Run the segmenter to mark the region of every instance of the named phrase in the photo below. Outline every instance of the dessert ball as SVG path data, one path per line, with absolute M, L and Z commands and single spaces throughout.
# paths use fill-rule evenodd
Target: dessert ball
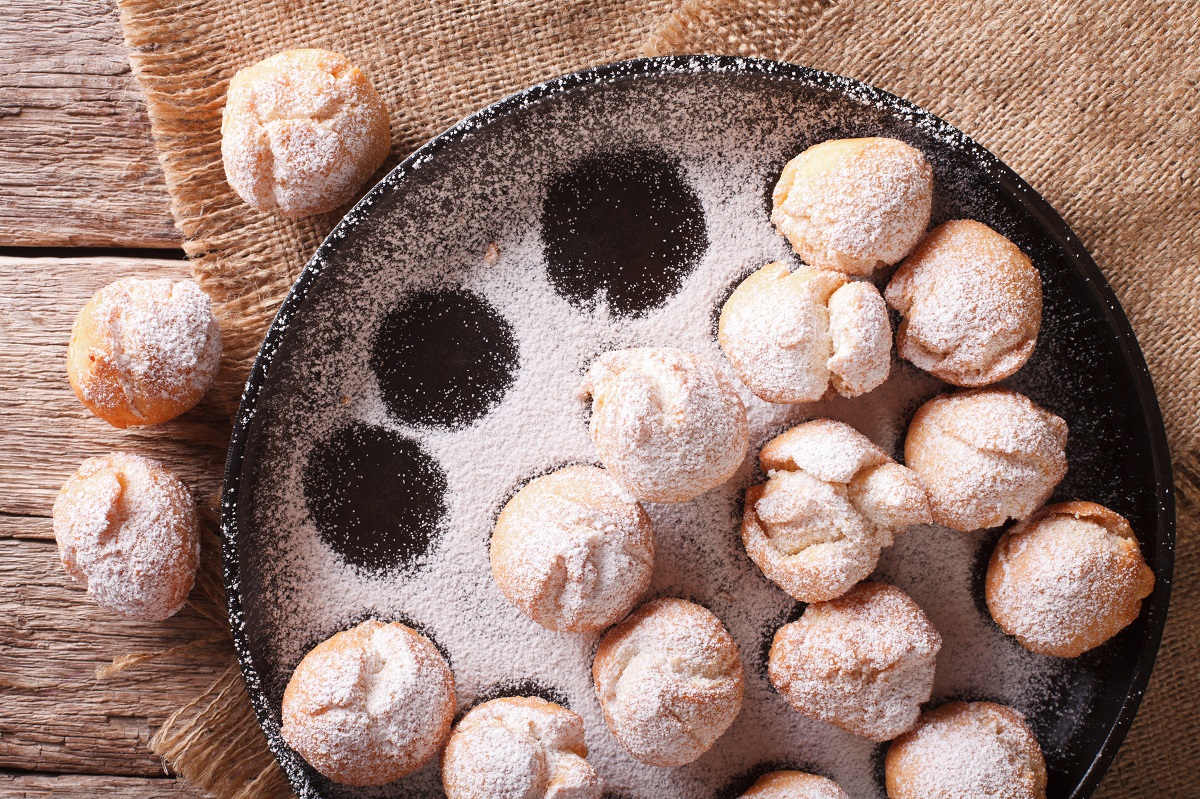
M 965 387 L 983 386 L 999 381 L 1020 369 L 1035 349 L 1042 313 L 1041 276 L 1030 260 L 1014 243 L 982 223 L 969 220 L 948 221 L 935 228 L 900 266 L 886 288 L 886 301 L 904 317 L 897 334 L 898 355 L 949 383 Z
M 455 708 L 455 682 L 447 661 L 427 638 L 403 624 L 368 620 L 317 645 L 298 664 L 285 690 L 282 705 L 282 735 L 285 742 L 319 772 L 337 782 L 353 786 L 378 786 L 399 779 L 422 767 L 438 753 L 449 734 Z
M 743 692 L 743 671 L 737 646 L 719 619 L 705 608 L 681 599 L 672 598 L 649 601 L 606 634 L 600 643 L 593 666 L 593 678 L 604 717 L 615 738 L 639 761 L 653 766 L 679 766 L 693 761 L 705 753 L 732 723 L 740 711 Z
M 1034 404 L 1027 397 L 1007 389 L 994 388 L 965 391 L 935 397 L 920 407 L 909 426 L 905 442 L 905 463 L 918 474 L 927 491 L 934 522 L 964 532 L 997 526 L 1009 519 L 1025 519 L 1047 500 L 1067 471 L 1066 455 L 1067 426 L 1064 420 Z
M 592 397 L 591 435 L 604 465 L 613 476 L 638 499 L 662 503 L 686 502 L 726 481 L 742 463 L 748 446 L 748 429 L 745 408 L 730 382 L 714 367 L 695 355 L 673 348 L 636 348 L 603 353 L 587 372 L 580 387 L 580 397 Z
M 891 355 L 891 327 L 883 297 L 871 283 L 848 280 L 844 275 L 800 264 L 793 272 L 779 262 L 762 267 L 739 285 L 722 308 L 719 324 L 719 343 L 737 375 L 756 396 L 771 403 L 800 403 L 821 400 L 831 387 L 843 396 L 854 397 L 880 386 L 889 375 Z
M 217 375 L 222 348 L 221 333 L 208 296 L 191 280 L 179 280 L 124 278 L 101 289 L 88 301 L 75 320 L 68 350 L 67 371 L 74 392 L 90 411 L 116 427 L 157 424 L 170 420 L 195 406 L 207 391 Z
M 230 82 L 222 122 L 222 154 L 227 181 L 243 200 L 258 210 L 296 219 L 330 211 L 350 201 L 386 158 L 390 147 L 390 128 L 387 110 L 365 75 L 344 56 L 324 49 L 286 50 L 239 71 Z
M 751 788 L 741 795 L 740 799 L 850 799 L 848 794 L 834 781 L 815 775 L 797 771 L 774 771 L 761 776 Z
M 928 227 L 932 203 L 932 169 L 919 151 L 903 142 L 887 138 L 859 138 L 828 141 L 812 146 L 787 164 L 774 190 L 771 221 L 807 264 L 852 275 L 870 275 L 876 268 L 898 262 L 916 246 Z
M 183 606 L 192 588 L 199 561 L 199 516 L 193 497 L 183 483 L 159 461 L 120 452 L 85 460 L 59 491 L 53 510 L 53 529 L 65 572 L 84 586 L 96 603 L 136 618 L 159 622 L 173 615 Z
M 523 697 L 506 697 L 485 702 L 468 712 L 454 729 L 442 758 L 442 777 L 447 799 L 601 799 L 602 780 L 588 762 L 583 719 L 570 710 L 539 698 Z
M 885 761 L 886 788 L 889 799 L 974 799 L 979 796 L 1000 799 L 1045 799 L 1047 778 L 1045 764 L 1040 746 L 1019 712 L 1007 707 L 989 702 L 968 703 L 953 702 L 922 714 L 915 728 L 890 744 Z
M 767 483 L 747 488 L 741 535 L 748 554 L 768 579 L 801 602 L 821 602 L 840 596 L 873 571 L 883 548 L 893 543 L 894 535 L 912 525 L 930 522 L 930 511 L 925 492 L 915 474 L 891 459 L 883 450 L 845 423 L 820 418 L 800 425 L 771 440 L 760 453 L 760 464 L 768 476 Z
M 526 615 L 547 629 L 574 632 L 597 631 L 617 623 L 629 613 L 649 585 L 654 565 L 654 539 L 650 521 L 640 504 L 603 469 L 590 466 L 572 466 L 531 481 L 506 504 L 499 517 L 491 541 L 492 573 L 503 595 Z
M 783 626 L 775 634 L 770 652 L 768 669 L 771 682 L 793 708 L 808 717 L 823 721 L 877 742 L 889 740 L 911 728 L 932 691 L 936 657 L 941 647 L 941 637 L 919 606 L 903 591 L 887 583 L 870 582 L 859 584 L 837 600 L 809 604 L 799 620 Z
M 985 583 L 985 597 L 991 614 L 1001 628 L 1034 653 L 1073 658 L 1106 642 L 1138 617 L 1142 602 L 1154 588 L 1154 575 L 1142 556 L 1136 536 L 1125 518 L 1101 505 L 1088 502 L 1068 502 L 1047 506 L 1002 536 L 990 560 Z

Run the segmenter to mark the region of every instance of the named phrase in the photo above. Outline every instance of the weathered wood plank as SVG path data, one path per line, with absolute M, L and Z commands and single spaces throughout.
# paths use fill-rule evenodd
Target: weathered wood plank
M 152 797 L 171 799 L 204 799 L 210 795 L 182 780 L 167 778 L 152 779 L 87 775 L 44 775 L 24 773 L 0 773 L 0 795 L 10 799 L 46 799 L 50 797 L 80 797 L 101 796 L 107 799 L 148 799 Z
M 65 373 L 66 349 L 75 313 L 98 288 L 123 276 L 186 278 L 188 265 L 183 261 L 119 258 L 54 259 L 0 258 L 0 452 L 5 453 L 6 475 L 0 494 L 0 514 L 49 516 L 57 490 L 83 459 L 120 449 L 155 457 L 175 470 L 204 503 L 217 495 L 228 436 L 227 410 L 210 397 L 180 418 L 156 427 L 118 430 L 92 415 L 74 396 Z M 3 529 L 12 528 L 12 520 L 5 520 Z
M 165 184 L 151 143 L 149 123 L 141 93 L 131 75 L 113 0 L 61 0 L 48 4 L 38 0 L 10 0 L 0 4 L 0 245 L 63 246 L 178 247 L 181 240 L 171 218 Z
M 217 624 L 188 607 L 162 624 L 131 620 L 95 605 L 62 570 L 52 541 L 0 539 L 0 729 L 0 767 L 34 771 L 73 772 L 147 776 L 166 774 L 161 761 L 146 746 L 156 727 L 219 676 L 229 662 L 213 647 L 213 664 L 205 667 L 186 665 L 168 656 L 103 679 L 97 678 L 97 669 L 109 665 L 118 656 L 132 652 L 158 652 L 198 641 L 215 643 L 226 635 Z

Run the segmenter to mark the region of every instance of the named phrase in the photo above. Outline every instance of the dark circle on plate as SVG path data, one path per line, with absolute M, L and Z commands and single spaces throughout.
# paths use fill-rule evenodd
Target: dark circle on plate
M 494 684 L 481 693 L 477 699 L 471 704 L 472 708 L 494 699 L 510 697 L 536 697 L 559 705 L 570 710 L 570 705 L 566 694 L 557 688 L 546 686 L 532 679 L 521 679 L 501 682 Z
M 548 277 L 555 290 L 577 307 L 592 308 L 602 299 L 617 316 L 640 317 L 666 303 L 700 262 L 710 242 L 700 199 L 684 178 L 679 163 L 660 153 L 637 149 L 586 157 L 552 180 L 543 204 L 541 221 Z
M 518 348 L 511 326 L 483 297 L 463 289 L 414 292 L 387 314 L 371 342 L 370 365 L 378 381 L 382 398 L 388 412 L 404 423 L 413 425 L 460 428 L 480 419 L 493 409 L 512 385 L 518 366 Z
M 758 779 L 769 773 L 780 771 L 797 771 L 826 777 L 806 762 L 800 762 L 775 760 L 760 763 L 730 779 L 723 788 L 716 792 L 716 799 L 737 799 L 750 789 Z
M 414 441 L 395 432 L 354 421 L 336 430 L 327 440 L 315 445 L 303 470 L 303 488 L 308 507 L 323 541 L 349 564 L 371 570 L 384 570 L 416 566 L 434 541 L 445 511 L 446 477 L 439 465 Z

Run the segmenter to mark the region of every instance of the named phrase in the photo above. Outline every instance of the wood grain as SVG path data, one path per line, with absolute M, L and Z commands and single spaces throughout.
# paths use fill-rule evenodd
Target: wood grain
M 202 799 L 208 795 L 184 781 L 170 778 L 160 778 L 154 779 L 83 775 L 45 775 L 22 773 L 0 773 L 0 795 L 9 799 L 46 799 L 50 797 L 82 797 L 101 796 L 107 799 L 146 799 L 151 796 L 166 799 Z
M 6 460 L 4 487 L 0 492 L 0 513 L 19 516 L 49 516 L 57 490 L 83 459 L 121 449 L 157 458 L 176 471 L 203 504 L 210 504 L 218 492 L 229 430 L 226 409 L 210 399 L 172 422 L 153 427 L 118 430 L 93 415 L 77 400 L 65 375 L 65 353 L 75 313 L 98 288 L 124 276 L 187 278 L 187 263 L 179 261 L 129 258 L 27 259 L 0 257 L 0 418 L 0 449 Z
M 181 239 L 173 224 L 165 184 L 151 141 L 149 123 L 142 96 L 131 75 L 113 0 L 8 0 L 0 5 L 0 198 L 0 245 L 51 246 L 179 247 Z

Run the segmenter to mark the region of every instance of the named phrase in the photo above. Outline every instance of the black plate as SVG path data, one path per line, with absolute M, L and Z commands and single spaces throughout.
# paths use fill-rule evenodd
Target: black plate
M 611 114 L 662 97 L 665 126 L 705 115 L 704 92 L 746 101 L 745 124 L 753 129 L 787 128 L 806 118 L 767 171 L 777 175 L 785 158 L 822 139 L 855 135 L 885 135 L 903 139 L 924 150 L 936 169 L 935 220 L 970 215 L 1007 234 L 1032 257 L 1044 276 L 1046 313 L 1036 354 L 1010 384 L 1068 420 L 1070 473 L 1054 497 L 1088 499 L 1110 506 L 1130 519 L 1158 581 L 1138 620 L 1112 642 L 1053 672 L 1050 696 L 1030 719 L 1048 755 L 1051 797 L 1087 797 L 1096 787 L 1131 723 L 1153 667 L 1167 611 L 1174 547 L 1174 512 L 1170 458 L 1153 386 L 1130 325 L 1101 273 L 1079 241 L 1053 209 L 998 159 L 942 120 L 892 95 L 839 76 L 785 64 L 727 57 L 673 57 L 630 61 L 585 70 L 525 90 L 484 109 L 426 144 L 383 179 L 330 234 L 301 274 L 275 318 L 249 378 L 234 427 L 225 477 L 222 526 L 231 623 L 241 666 L 259 722 L 291 783 L 302 796 L 353 795 L 321 778 L 286 746 L 279 735 L 279 701 L 293 662 L 280 662 L 276 642 L 290 621 L 279 617 L 264 583 L 271 563 L 287 555 L 272 529 L 252 521 L 261 482 L 270 472 L 266 440 L 302 434 L 294 418 L 283 431 L 282 405 L 305 398 L 308 385 L 323 378 L 313 350 L 336 351 L 354 331 L 318 330 L 320 317 L 343 304 L 361 269 L 378 269 L 398 245 L 377 243 L 381 220 L 415 216 L 456 219 L 453 196 L 434 209 L 409 207 L 436 181 L 453 182 L 460 161 L 493 147 L 535 151 L 550 171 L 539 176 L 509 175 L 569 198 L 579 182 L 615 173 L 639 174 L 670 197 L 669 203 L 641 207 L 683 237 L 702 238 L 706 231 L 686 211 L 697 199 L 673 191 L 669 165 L 596 127 L 588 153 L 539 147 L 540 132 L 573 117 L 563 109 L 605 106 Z M 413 424 L 463 428 L 489 412 L 511 377 L 500 359 L 463 370 L 450 347 L 424 353 L 423 369 L 441 373 L 441 389 L 453 395 L 457 379 L 485 386 L 473 408 L 429 400 L 390 408 Z M 547 255 L 551 282 L 570 301 L 586 309 L 595 292 L 605 290 L 567 242 Z M 402 536 L 366 547 L 351 534 L 343 544 L 345 557 L 373 568 L 373 558 L 409 554 L 424 547 L 420 537 Z M 346 433 L 325 451 L 352 452 L 400 470 L 420 467 L 421 453 L 397 448 L 371 450 Z M 423 530 L 438 511 L 439 477 L 426 476 L 418 494 L 404 506 L 413 530 Z M 415 300 L 393 322 L 440 319 L 472 298 L 459 296 L 441 308 L 438 296 Z M 614 289 L 607 298 L 614 311 L 636 318 L 662 300 L 641 291 L 625 297 Z M 501 352 L 516 352 L 513 337 L 485 313 L 472 332 Z M 652 251 L 636 253 L 646 278 L 665 265 L 667 289 L 681 282 L 668 255 Z M 496 232 L 448 226 L 444 237 L 477 239 L 480 247 Z M 982 534 L 972 592 L 978 603 L 983 561 L 995 537 Z M 464 191 L 505 197 L 495 183 L 459 187 Z M 770 183 L 745 188 L 760 195 L 762 213 L 768 208 Z M 344 464 L 313 467 L 326 483 Z M 542 225 L 572 227 L 579 220 L 543 218 Z M 349 608 L 343 625 L 370 610 Z M 716 795 L 737 790 L 732 782 Z M 623 281 L 640 279 L 626 270 Z

